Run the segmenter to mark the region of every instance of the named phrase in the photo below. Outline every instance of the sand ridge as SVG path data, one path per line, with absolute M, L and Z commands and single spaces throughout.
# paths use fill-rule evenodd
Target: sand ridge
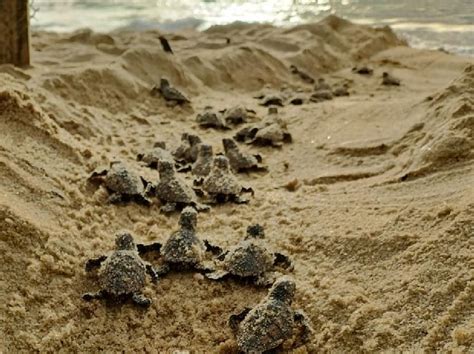
M 219 153 L 223 151 L 221 139 L 233 135 L 235 130 L 226 133 L 199 129 L 194 119 L 208 104 L 219 110 L 239 103 L 256 111 L 256 122 L 268 115 L 253 97 L 261 90 L 309 96 L 313 87 L 289 72 L 291 63 L 315 78 L 324 77 L 329 84 L 349 83 L 351 95 L 324 102 L 283 107 L 279 112 L 294 140 L 280 149 L 243 146 L 243 150 L 262 154 L 270 172 L 238 175 L 255 189 L 256 195 L 248 205 L 222 205 L 198 216 L 198 233 L 213 242 L 227 248 L 241 240 L 248 224 L 259 222 L 265 226 L 268 246 L 286 252 L 294 259 L 297 290 L 295 306 L 305 310 L 311 319 L 316 335 L 300 352 L 375 352 L 395 350 L 472 352 L 474 345 L 474 187 L 473 154 L 474 104 L 474 60 L 440 52 L 410 49 L 387 28 L 374 29 L 331 17 L 317 23 L 285 29 L 264 25 L 238 24 L 214 27 L 202 33 L 186 32 L 167 35 L 176 55 L 170 55 L 162 51 L 156 31 L 97 34 L 87 30 L 69 34 L 33 32 L 33 67 L 24 70 L 0 65 L 0 251 L 1 262 L 0 351 L 141 351 L 192 350 L 204 352 L 235 352 L 235 342 L 226 323 L 229 315 L 259 302 L 267 291 L 231 281 L 212 282 L 190 274 L 172 274 L 144 291 L 154 302 L 149 311 L 140 311 L 130 304 L 114 307 L 82 302 L 81 293 L 94 290 L 97 282 L 83 273 L 85 259 L 111 251 L 115 232 L 128 228 L 139 242 L 164 241 L 177 227 L 177 216 L 160 215 L 158 202 L 149 208 L 135 204 L 109 205 L 104 189 L 91 190 L 85 181 L 93 168 L 121 158 L 149 178 L 158 179 L 156 172 L 145 168 L 136 161 L 137 155 L 163 139 L 171 149 L 177 146 L 182 132 L 196 132 Z M 169 107 L 164 100 L 150 95 L 150 89 L 163 75 L 191 98 L 192 106 Z M 381 87 L 381 72 L 388 71 L 401 79 L 401 87 Z M 372 77 L 353 74 L 352 66 L 367 63 L 376 70 Z M 299 186 L 292 192 L 283 187 L 295 178 Z M 290 340 L 282 349 L 294 350 Z

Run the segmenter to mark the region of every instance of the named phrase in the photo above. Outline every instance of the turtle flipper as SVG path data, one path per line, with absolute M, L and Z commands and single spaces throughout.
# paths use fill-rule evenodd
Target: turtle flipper
M 144 294 L 139 293 L 135 293 L 133 294 L 132 295 L 132 301 L 136 304 L 145 308 L 150 306 L 152 301 L 148 298 L 143 295 Z
M 215 270 L 215 271 L 208 273 L 205 274 L 206 277 L 212 280 L 219 280 L 223 278 L 229 274 L 227 271 L 223 270 Z
M 162 244 L 157 242 L 146 245 L 144 244 L 137 244 L 137 249 L 140 255 L 142 255 L 151 252 L 155 252 L 160 253 L 162 246 Z
M 220 247 L 212 244 L 207 240 L 205 240 L 203 241 L 207 252 L 211 252 L 214 256 L 219 256 L 223 253 L 223 249 Z
M 291 271 L 292 271 L 294 267 L 292 262 L 290 258 L 287 256 L 281 253 L 275 252 L 277 253 L 274 253 L 275 258 L 274 259 L 274 266 L 278 266 L 288 270 Z
M 298 339 L 298 340 L 295 344 L 299 345 L 298 346 L 302 345 L 306 343 L 311 339 L 311 335 L 314 333 L 314 329 L 312 328 L 311 323 L 309 318 L 304 312 L 300 310 L 296 310 L 294 313 L 294 319 L 297 324 L 301 327 L 301 334 Z
M 117 204 L 122 202 L 123 201 L 123 197 L 122 194 L 118 193 L 112 193 L 108 198 L 108 202 L 112 204 Z
M 152 282 L 154 283 L 158 282 L 159 277 L 157 272 L 151 264 L 146 264 L 146 268 L 147 272 L 150 276 L 152 278 Z
M 239 324 L 244 320 L 247 315 L 251 310 L 251 308 L 247 308 L 247 306 L 244 310 L 237 314 L 231 315 L 229 318 L 228 323 L 231 329 L 234 333 L 238 331 Z
M 96 299 L 100 299 L 105 297 L 105 292 L 101 290 L 95 293 L 86 293 L 82 295 L 83 300 L 87 301 L 91 301 Z
M 161 212 L 165 213 L 166 214 L 172 213 L 172 212 L 176 211 L 177 207 L 176 203 L 167 203 L 160 208 Z
M 101 263 L 105 261 L 107 258 L 108 257 L 104 255 L 99 257 L 87 260 L 86 264 L 85 265 L 85 271 L 88 272 L 89 272 L 100 267 Z
M 165 275 L 171 271 L 171 269 L 169 265 L 165 263 L 165 264 L 162 265 L 157 267 L 154 267 L 155 273 L 156 271 L 157 276 L 161 276 Z

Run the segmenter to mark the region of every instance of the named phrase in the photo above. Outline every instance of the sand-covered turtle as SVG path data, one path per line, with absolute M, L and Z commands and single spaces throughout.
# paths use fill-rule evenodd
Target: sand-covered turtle
M 100 290 L 95 293 L 87 293 L 82 296 L 84 300 L 89 301 L 102 298 L 117 300 L 123 300 L 130 299 L 136 304 L 147 308 L 151 304 L 151 300 L 143 295 L 142 291 L 146 284 L 146 274 L 150 275 L 154 283 L 158 280 L 158 276 L 154 268 L 148 263 L 141 259 L 138 253 L 137 247 L 131 234 L 127 232 L 121 232 L 117 234 L 115 242 L 115 251 L 107 256 L 101 256 L 87 261 L 85 267 L 86 272 L 90 272 L 95 269 L 99 268 L 98 276 L 99 278 Z
M 230 165 L 233 170 L 237 172 L 254 171 L 265 171 L 266 167 L 262 165 L 262 158 L 260 154 L 256 154 L 254 155 L 242 152 L 234 140 L 230 138 L 224 138 L 222 141 L 223 143 L 225 154 L 229 160 Z
M 172 162 L 174 161 L 172 154 L 167 150 L 166 151 L 166 146 L 165 142 L 157 142 L 152 149 L 144 153 L 137 154 L 137 160 L 143 162 L 147 166 L 154 169 L 158 168 L 160 162 L 164 160 Z
M 373 69 L 366 65 L 360 65 L 362 66 L 357 66 L 352 68 L 352 72 L 362 75 L 372 75 L 373 73 Z
M 209 109 L 202 113 L 198 114 L 196 118 L 196 123 L 197 121 L 198 125 L 204 128 L 212 128 L 224 130 L 226 129 L 230 129 L 227 125 L 221 113 L 213 111 Z
M 210 173 L 203 181 L 201 185 L 201 189 L 198 189 L 201 195 L 206 195 L 209 203 L 224 203 L 229 201 L 237 203 L 247 203 L 249 200 L 248 195 L 253 195 L 253 191 L 251 188 L 243 187 L 237 179 L 230 169 L 229 161 L 227 157 L 219 155 L 214 158 L 212 168 Z
M 335 97 L 348 96 L 350 95 L 349 90 L 349 84 L 347 83 L 343 83 L 343 84 L 333 89 L 332 93 Z
M 199 146 L 197 159 L 192 166 L 192 170 L 193 175 L 197 176 L 202 177 L 209 175 L 212 167 L 213 157 L 213 149 L 211 145 L 207 144 L 200 144 Z
M 152 202 L 150 200 L 147 196 L 153 188 L 152 184 L 147 181 L 136 173 L 128 166 L 124 163 L 120 161 L 114 161 L 110 163 L 109 168 L 105 167 L 99 167 L 92 173 L 88 180 L 93 183 L 98 184 L 103 184 L 109 193 L 108 202 L 115 203 L 133 201 L 143 204 L 148 205 Z
M 314 92 L 310 97 L 310 101 L 315 102 L 319 102 L 327 100 L 331 100 L 333 97 L 333 92 L 332 94 L 331 86 L 326 82 L 324 78 L 319 78 L 314 88 Z
M 400 79 L 397 78 L 387 72 L 383 72 L 382 77 L 382 85 L 391 86 L 400 86 Z
M 151 91 L 152 95 L 160 94 L 166 101 L 177 104 L 181 105 L 182 104 L 189 103 L 190 101 L 187 97 L 178 90 L 170 85 L 169 81 L 165 78 L 161 78 L 159 86 L 154 86 Z
M 261 98 L 260 105 L 268 107 L 269 106 L 281 106 L 281 108 L 284 104 L 283 101 L 284 103 L 283 97 L 277 94 L 268 94 L 266 95 L 260 96 Z
M 201 138 L 196 135 L 187 133 L 183 133 L 181 137 L 181 143 L 178 147 L 173 153 L 174 158 L 180 163 L 185 164 L 189 164 L 195 162 L 197 158 L 199 146 L 202 142 Z
M 228 109 L 223 110 L 219 112 L 222 113 L 224 121 L 225 121 L 226 125 L 230 126 L 232 125 L 234 126 L 249 122 L 248 121 L 250 113 L 251 114 L 255 114 L 255 111 L 248 109 L 241 105 L 237 105 Z
M 156 194 L 162 204 L 161 210 L 164 212 L 172 212 L 176 210 L 181 210 L 187 206 L 192 206 L 199 210 L 208 210 L 209 207 L 200 204 L 197 200 L 196 195 L 192 188 L 176 173 L 173 163 L 166 161 L 162 161 L 159 166 L 159 171 L 160 179 L 156 187 Z
M 290 72 L 294 75 L 298 76 L 301 80 L 309 84 L 314 84 L 315 80 L 308 74 L 304 72 L 299 69 L 294 65 L 291 65 L 290 68 Z
M 209 249 L 213 249 L 215 253 L 219 254 L 217 258 L 217 262 L 212 272 L 205 274 L 209 279 L 218 280 L 230 276 L 251 281 L 256 284 L 265 286 L 273 283 L 276 277 L 274 270 L 279 269 L 291 271 L 293 266 L 290 259 L 285 255 L 277 252 L 275 253 L 269 251 L 262 243 L 261 239 L 264 239 L 264 229 L 260 224 L 248 226 L 246 238 L 225 252 L 221 250 L 216 252 L 219 248 L 208 243 Z
M 246 126 L 234 135 L 234 139 L 240 142 L 244 142 L 248 144 L 267 146 L 281 147 L 285 143 L 292 143 L 292 136 L 288 131 L 286 122 L 278 116 L 278 111 L 276 107 L 270 107 L 268 116 L 263 121 L 253 125 Z
M 300 346 L 309 341 L 313 331 L 308 318 L 302 311 L 294 310 L 291 306 L 295 295 L 296 289 L 295 282 L 290 278 L 286 276 L 280 278 L 274 283 L 267 296 L 252 309 L 246 308 L 240 313 L 229 317 L 229 325 L 235 336 L 239 350 L 245 353 L 263 353 L 277 348 L 287 340 L 296 337 L 293 347 Z
M 197 211 L 192 207 L 186 207 L 181 212 L 179 220 L 179 229 L 171 234 L 171 235 L 162 247 L 161 243 L 156 243 L 142 247 L 141 250 L 143 253 L 151 251 L 159 251 L 161 264 L 155 269 L 159 275 L 163 275 L 172 270 L 207 270 L 207 263 L 210 263 L 211 253 L 209 253 L 205 243 L 198 237 L 196 232 L 197 222 Z

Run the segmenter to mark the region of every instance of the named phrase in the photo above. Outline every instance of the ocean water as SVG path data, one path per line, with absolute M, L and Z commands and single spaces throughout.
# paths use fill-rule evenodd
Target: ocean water
M 190 28 L 202 30 L 214 25 L 230 23 L 236 21 L 272 23 L 281 26 L 289 26 L 301 23 L 317 21 L 330 14 L 335 14 L 355 22 L 374 25 L 390 25 L 395 31 L 408 40 L 411 46 L 425 48 L 439 48 L 465 55 L 474 56 L 474 0 L 264 0 L 258 1 L 226 0 L 47 0 L 31 0 L 34 14 L 31 23 L 34 28 L 62 32 L 87 27 L 97 31 L 107 32 L 122 28 L 146 29 L 157 28 L 168 31 Z

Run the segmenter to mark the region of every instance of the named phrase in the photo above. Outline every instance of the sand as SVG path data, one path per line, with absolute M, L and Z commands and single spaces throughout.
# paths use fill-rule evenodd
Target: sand
M 218 152 L 223 151 L 221 139 L 237 132 L 199 129 L 194 119 L 208 104 L 218 110 L 240 104 L 256 111 L 256 120 L 266 117 L 268 111 L 253 98 L 260 90 L 294 92 L 308 98 L 314 89 L 289 71 L 291 63 L 316 78 L 323 77 L 331 84 L 348 83 L 352 95 L 322 102 L 279 108 L 294 141 L 279 148 L 242 146 L 243 150 L 262 154 L 270 172 L 238 175 L 241 181 L 251 185 L 257 193 L 248 205 L 225 204 L 199 215 L 198 234 L 226 248 L 242 239 L 248 224 L 257 222 L 266 227 L 266 246 L 292 256 L 297 292 L 294 306 L 307 312 L 315 331 L 309 344 L 295 349 L 291 340 L 284 344 L 283 351 L 308 352 L 374 352 L 411 351 L 474 352 L 474 59 L 443 52 L 411 49 L 388 28 L 374 29 L 330 17 L 321 22 L 287 29 L 263 25 L 239 24 L 215 27 L 204 32 L 167 33 L 175 54 L 162 52 L 157 31 L 99 34 L 84 30 L 71 34 L 36 32 L 32 34 L 33 64 L 28 70 L 0 65 L 0 352 L 73 352 L 124 351 L 150 352 L 188 350 L 199 352 L 236 352 L 236 344 L 227 323 L 228 315 L 259 302 L 267 290 L 233 281 L 213 282 L 191 273 L 174 273 L 144 289 L 154 303 L 146 312 L 130 304 L 107 306 L 101 301 L 86 303 L 80 298 L 84 292 L 97 290 L 97 280 L 83 272 L 86 259 L 112 251 L 115 232 L 128 228 L 139 242 L 163 241 L 176 229 L 178 214 L 161 215 L 158 200 L 150 208 L 136 204 L 114 205 L 106 203 L 107 195 L 103 188 L 92 190 L 86 181 L 93 168 L 119 158 L 156 181 L 159 175 L 136 162 L 136 155 L 163 139 L 171 149 L 177 146 L 182 132 L 196 132 Z M 171 107 L 161 98 L 150 96 L 150 89 L 163 75 L 190 97 L 192 105 Z M 380 86 L 383 70 L 401 79 L 400 87 Z M 350 68 L 366 63 L 375 70 L 372 76 L 355 75 Z

